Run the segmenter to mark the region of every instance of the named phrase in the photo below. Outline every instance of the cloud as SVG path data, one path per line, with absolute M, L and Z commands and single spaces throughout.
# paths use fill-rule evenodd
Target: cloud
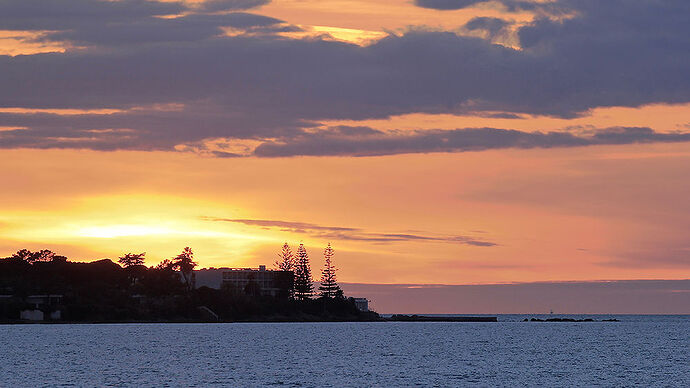
M 504 9 L 510 12 L 514 12 L 526 10 L 539 11 L 551 14 L 558 14 L 562 13 L 565 7 L 562 1 L 546 2 L 531 0 L 415 0 L 414 4 L 419 7 L 444 11 L 458 10 L 472 7 L 479 4 L 486 4 L 490 5 L 497 4 L 501 5 Z
M 536 148 L 579 147 L 601 145 L 619 145 L 645 143 L 690 142 L 690 132 L 658 132 L 646 127 L 615 127 L 600 129 L 571 128 L 566 131 L 550 132 L 532 132 L 495 128 L 464 128 L 451 130 L 383 131 L 364 126 L 337 126 L 316 130 L 311 128 L 317 125 L 294 118 L 290 120 L 274 115 L 255 116 L 252 112 L 219 112 L 217 107 L 192 104 L 178 109 L 164 110 L 138 108 L 115 113 L 63 115 L 51 113 L 22 114 L 18 113 L 0 113 L 0 121 L 3 125 L 18 128 L 0 131 L 0 148 L 68 148 L 104 150 L 134 149 L 139 150 L 183 150 L 221 157 L 256 156 L 261 157 L 322 156 L 373 156 L 409 153 L 458 152 L 513 148 L 529 149 Z M 223 144 L 233 144 L 233 139 L 252 139 L 254 145 L 245 147 L 242 152 L 224 149 Z M 222 139 L 219 147 L 210 147 L 203 139 Z
M 353 133 L 308 136 L 304 134 L 324 120 L 362 120 L 411 113 L 470 113 L 481 115 L 497 111 L 507 115 L 529 114 L 574 117 L 596 107 L 640 105 L 654 103 L 685 103 L 690 101 L 690 79 L 686 65 L 690 62 L 690 27 L 683 16 L 690 13 L 690 3 L 684 0 L 652 1 L 579 1 L 561 0 L 549 4 L 572 13 L 572 17 L 556 20 L 539 14 L 533 23 L 518 28 L 520 50 L 493 44 L 490 40 L 448 32 L 412 29 L 399 36 L 392 34 L 368 46 L 314 39 L 288 39 L 275 33 L 292 27 L 279 20 L 246 13 L 212 14 L 177 3 L 161 3 L 141 0 L 107 1 L 65 0 L 50 2 L 28 0 L 0 3 L 0 29 L 51 31 L 41 38 L 72 41 L 85 48 L 63 52 L 0 58 L 0 107 L 95 109 L 120 109 L 124 112 L 107 115 L 48 116 L 39 114 L 1 114 L 0 125 L 27 128 L 22 131 L 1 132 L 0 147 L 123 149 L 173 149 L 178 145 L 192 146 L 207 139 L 219 138 L 263 141 L 256 153 L 262 155 L 319 154 L 340 146 L 340 154 L 371 154 L 439 149 L 453 150 L 499 148 L 501 142 L 514 146 L 562 146 L 598 144 L 623 144 L 627 141 L 676 141 L 684 135 L 652 133 L 614 135 L 608 140 L 565 135 L 486 131 L 420 133 L 410 137 L 373 135 L 366 140 L 351 139 Z M 500 21 L 481 19 L 470 22 L 470 28 L 498 31 Z M 132 109 L 159 104 L 179 104 L 185 108 L 175 112 Z M 221 36 L 222 26 L 241 30 L 237 36 Z M 84 131 L 103 129 L 121 130 L 107 135 Z M 184 17 L 164 20 L 156 16 L 186 13 Z M 235 154 L 219 150 L 218 156 Z
M 415 5 L 423 8 L 427 8 L 441 10 L 456 10 L 465 8 L 470 7 L 479 3 L 483 3 L 489 0 L 415 0 Z
M 223 33 L 222 27 L 259 30 L 283 22 L 276 19 L 264 16 L 239 12 L 219 14 L 211 14 L 206 12 L 243 10 L 266 4 L 270 1 L 252 0 L 213 0 L 199 3 L 192 8 L 181 2 L 166 2 L 135 0 L 103 1 L 85 0 L 56 0 L 48 2 L 37 0 L 27 0 L 19 2 L 0 2 L 0 30 L 31 30 L 44 31 L 43 35 L 33 40 L 40 42 L 68 42 L 79 45 L 117 46 L 158 42 L 187 42 L 211 38 Z M 160 18 L 160 16 L 175 16 L 184 13 L 184 17 Z
M 603 145 L 613 145 L 658 142 L 690 142 L 690 133 L 658 133 L 649 128 L 629 127 L 616 127 L 587 132 L 580 135 L 566 132 L 528 132 L 491 128 L 478 128 L 447 130 L 432 130 L 416 131 L 411 134 L 398 133 L 382 135 L 358 136 L 342 136 L 328 132 L 304 134 L 282 142 L 267 142 L 258 146 L 255 150 L 255 155 L 263 157 L 281 157 L 302 155 L 321 156 L 371 156 L 407 153 L 450 152 L 477 151 L 492 149 L 517 148 L 546 148 Z
M 318 238 L 324 238 L 342 240 L 361 241 L 385 243 L 413 241 L 426 242 L 438 242 L 455 243 L 480 247 L 488 247 L 495 246 L 498 244 L 492 242 L 476 239 L 472 237 L 461 235 L 446 236 L 410 233 L 384 233 L 370 232 L 359 228 L 331 226 L 323 226 L 309 223 L 272 220 L 242 219 L 237 219 L 210 217 L 202 217 L 203 220 L 218 222 L 226 222 L 237 223 L 293 233 L 306 234 Z
M 486 32 L 490 38 L 494 38 L 502 34 L 505 30 L 511 23 L 505 20 L 497 18 L 489 17 L 475 17 L 469 21 L 465 24 L 464 28 L 470 31 L 475 31 L 477 30 L 486 31 Z
M 212 12 L 232 10 L 244 10 L 261 6 L 270 3 L 270 0 L 206 0 L 201 4 L 200 9 L 205 11 Z
M 201 3 L 189 5 L 181 1 L 129 0 L 52 0 L 47 2 L 42 0 L 23 0 L 19 1 L 0 1 L 0 30 L 36 30 L 40 31 L 53 30 L 60 30 L 64 31 L 84 28 L 95 31 L 99 28 L 110 28 L 116 25 L 126 26 L 146 22 L 155 24 L 166 20 L 156 18 L 157 16 L 178 15 L 185 13 L 197 14 L 207 12 L 230 11 L 245 10 L 268 4 L 271 0 L 208 0 Z
M 46 33 L 39 39 L 43 41 L 68 41 L 75 44 L 82 45 L 115 46 L 148 43 L 177 42 L 189 42 L 212 38 L 224 34 L 223 27 L 228 27 L 253 31 L 272 31 L 266 28 L 283 22 L 277 19 L 249 13 L 234 12 L 227 14 L 192 14 L 175 18 L 153 18 L 113 23 L 103 25 L 87 24 L 75 29 Z
M 211 104 L 207 105 L 201 102 L 181 106 L 177 109 L 169 110 L 161 110 L 154 107 L 137 107 L 119 112 L 106 114 L 89 113 L 70 115 L 47 113 L 22 114 L 18 113 L 0 113 L 0 123 L 23 123 L 12 127 L 27 126 L 31 129 L 6 130 L 0 132 L 0 148 L 69 148 L 103 150 L 173 150 L 177 144 L 195 144 L 203 139 L 227 136 L 236 138 L 269 137 L 291 137 L 303 133 L 303 129 L 310 127 L 309 123 L 270 115 L 254 116 L 251 111 L 247 112 L 222 110 Z
M 0 30 L 64 30 L 78 28 L 85 25 L 102 25 L 114 22 L 130 22 L 145 19 L 149 19 L 154 16 L 178 14 L 188 9 L 182 2 L 162 2 L 142 0 L 120 0 L 116 1 L 96 0 L 22 0 L 18 1 L 0 1 Z
M 307 223 L 272 220 L 242 219 L 214 218 L 216 217 L 202 217 L 202 219 L 210 221 L 217 221 L 241 223 L 245 225 L 267 227 L 275 227 L 285 229 L 289 229 L 292 231 L 300 231 L 313 230 L 342 232 L 344 231 L 351 232 L 360 230 L 355 228 L 321 226 L 314 224 Z

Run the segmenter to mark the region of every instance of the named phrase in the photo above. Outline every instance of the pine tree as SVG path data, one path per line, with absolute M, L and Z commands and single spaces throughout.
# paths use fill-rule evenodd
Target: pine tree
M 282 251 L 278 254 L 279 260 L 275 261 L 275 266 L 278 271 L 284 271 L 282 272 L 278 272 L 275 279 L 276 286 L 280 289 L 278 296 L 292 299 L 294 296 L 295 273 L 296 265 L 296 258 L 287 242 L 286 241 L 282 247 Z
M 332 298 L 337 295 L 342 294 L 336 280 L 336 269 L 331 260 L 334 254 L 334 251 L 329 242 L 324 251 L 325 262 L 321 277 L 321 286 L 319 287 L 320 295 L 327 298 Z
M 300 245 L 297 251 L 297 262 L 295 270 L 295 295 L 298 300 L 305 300 L 311 298 L 313 291 L 313 283 L 308 255 L 306 250 L 303 244 Z
M 276 268 L 281 271 L 293 271 L 296 266 L 295 257 L 291 250 L 291 249 L 287 242 L 285 242 L 279 255 L 279 259 L 275 263 Z

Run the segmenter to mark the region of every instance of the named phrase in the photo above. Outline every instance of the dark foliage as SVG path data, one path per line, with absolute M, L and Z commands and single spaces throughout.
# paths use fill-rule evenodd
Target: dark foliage
M 311 274 L 310 263 L 307 251 L 303 244 L 300 244 L 297 251 L 297 263 L 295 269 L 295 295 L 296 299 L 304 301 L 309 299 L 312 297 L 314 290 L 313 283 L 313 279 Z
M 190 287 L 190 267 L 186 267 L 188 278 L 184 277 L 179 257 L 174 260 L 165 260 L 153 268 L 136 263 L 125 268 L 108 259 L 85 263 L 71 262 L 60 256 L 53 255 L 50 261 L 30 260 L 31 252 L 0 259 L 0 322 L 18 322 L 20 310 L 36 308 L 27 303 L 31 296 L 42 295 L 61 295 L 59 305 L 50 306 L 51 310 L 59 309 L 62 313 L 62 320 L 75 322 L 188 321 L 331 321 L 373 320 L 379 317 L 374 313 L 359 312 L 353 302 L 344 298 L 292 300 L 288 291 L 293 279 L 284 279 L 288 287 L 286 292 L 275 297 L 260 295 L 252 285 L 242 290 L 199 288 Z M 186 265 L 194 264 L 190 256 L 185 256 Z M 45 313 L 49 313 L 48 308 L 40 307 Z
M 322 272 L 321 281 L 321 285 L 319 286 L 320 296 L 326 298 L 343 297 L 342 291 L 337 283 L 336 274 L 336 268 L 332 263 L 332 258 L 334 254 L 334 251 L 329 243 L 324 252 L 325 263 Z

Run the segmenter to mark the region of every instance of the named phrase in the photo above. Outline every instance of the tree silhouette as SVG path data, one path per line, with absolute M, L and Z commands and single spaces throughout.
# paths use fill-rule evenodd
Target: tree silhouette
M 32 264 L 36 262 L 50 262 L 56 256 L 54 252 L 46 249 L 34 252 L 26 249 L 21 249 L 11 256 L 11 258 L 21 260 L 26 262 Z
M 179 270 L 183 277 L 187 290 L 191 291 L 193 287 L 192 282 L 192 278 L 193 270 L 197 265 L 197 263 L 193 261 L 193 250 L 189 247 L 185 247 L 182 252 L 172 260 L 172 269 Z
M 143 321 L 214 320 L 232 321 L 247 320 L 271 321 L 282 320 L 374 320 L 377 316 L 361 313 L 352 302 L 344 299 L 314 298 L 306 248 L 301 245 L 299 252 L 302 284 L 299 302 L 288 300 L 287 288 L 292 288 L 294 271 L 275 271 L 272 275 L 286 277 L 285 289 L 272 293 L 278 284 L 276 278 L 268 285 L 266 273 L 252 273 L 245 285 L 234 292 L 206 287 L 190 288 L 194 283 L 194 262 L 191 249 L 187 248 L 180 254 L 151 267 L 140 264 L 143 254 L 123 255 L 126 267 L 108 259 L 82 263 L 68 261 L 66 257 L 53 255 L 51 262 L 26 262 L 34 253 L 27 250 L 20 251 L 11 257 L 0 258 L 0 290 L 12 297 L 0 301 L 0 322 L 19 321 L 26 304 L 36 302 L 29 295 L 52 295 L 40 304 L 44 313 L 60 310 L 64 319 L 77 322 L 97 321 L 108 322 Z M 50 251 L 39 252 L 33 257 L 46 261 L 51 255 Z M 264 293 L 261 287 L 265 284 L 272 291 Z M 136 282 L 132 282 L 132 275 L 136 275 Z
M 34 254 L 30 251 L 26 249 L 22 249 L 20 250 L 19 250 L 11 256 L 12 259 L 24 261 L 29 262 L 31 262 L 30 257 Z
M 295 266 L 296 266 L 295 257 L 291 250 L 291 248 L 286 241 L 282 247 L 282 251 L 278 254 L 279 258 L 275 263 L 276 269 L 283 271 L 290 271 L 294 270 Z
M 278 271 L 283 271 L 276 274 L 275 282 L 277 287 L 280 289 L 279 296 L 283 298 L 294 298 L 294 290 L 295 278 L 294 271 L 296 267 L 296 258 L 287 242 L 285 242 L 282 247 L 282 251 L 278 254 L 279 260 L 275 261 L 275 266 Z
M 140 283 L 143 289 L 143 292 L 150 295 L 160 296 L 177 292 L 185 289 L 186 286 L 180 281 L 180 274 L 175 271 L 173 261 L 169 259 L 164 259 L 163 261 L 147 270 Z
M 300 244 L 297 251 L 297 262 L 295 270 L 295 295 L 297 299 L 302 300 L 310 299 L 313 293 L 313 280 L 311 274 L 309 259 L 307 252 L 303 244 Z
M 122 266 L 126 268 L 130 267 L 144 264 L 144 257 L 146 253 L 144 252 L 139 254 L 128 253 L 123 256 L 119 257 L 118 261 Z
M 131 285 L 136 284 L 141 276 L 145 273 L 146 269 L 144 265 L 144 257 L 146 253 L 145 252 L 138 254 L 128 253 L 123 256 L 119 257 L 118 262 L 126 269 Z
M 325 260 L 324 267 L 322 271 L 321 281 L 321 285 L 319 288 L 320 296 L 328 298 L 332 298 L 343 294 L 336 280 L 336 269 L 331 260 L 334 254 L 334 251 L 329 242 L 324 251 L 324 256 Z
M 174 269 L 174 264 L 172 260 L 168 259 L 165 259 L 156 265 L 155 269 L 159 270 Z
M 54 256 L 55 256 L 55 253 L 49 250 L 45 249 L 33 253 L 30 258 L 30 259 L 32 263 L 39 262 L 48 262 L 52 261 Z

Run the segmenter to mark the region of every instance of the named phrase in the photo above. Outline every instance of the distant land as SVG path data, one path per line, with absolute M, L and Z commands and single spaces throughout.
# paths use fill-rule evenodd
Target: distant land
M 192 250 L 186 247 L 182 254 L 171 260 L 165 260 L 155 267 L 147 267 L 142 264 L 144 254 L 127 254 L 118 260 L 124 267 L 108 259 L 86 262 L 72 262 L 47 250 L 35 252 L 21 250 L 10 257 L 0 259 L 0 323 L 41 322 L 85 322 L 206 322 L 365 321 L 380 320 L 378 314 L 361 305 L 353 298 L 346 297 L 333 281 L 334 292 L 326 293 L 323 280 L 317 292 L 311 283 L 300 289 L 299 277 L 291 271 L 271 271 L 266 269 L 229 271 L 230 275 L 239 275 L 241 287 L 232 282 L 225 282 L 222 288 L 195 287 L 192 254 Z

